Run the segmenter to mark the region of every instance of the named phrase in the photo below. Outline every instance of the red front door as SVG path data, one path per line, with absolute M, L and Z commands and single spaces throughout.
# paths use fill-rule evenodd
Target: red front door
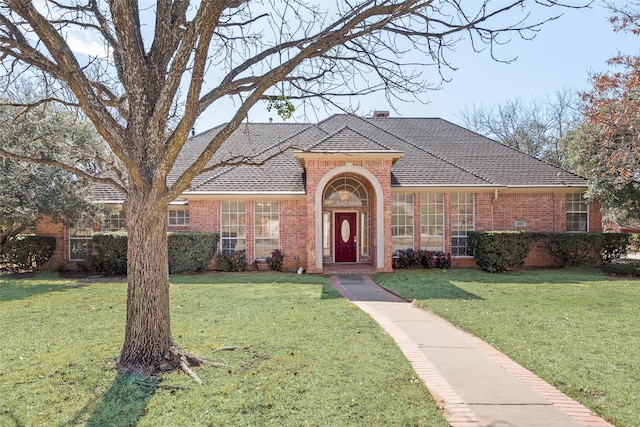
M 335 262 L 356 262 L 356 238 L 357 234 L 356 225 L 356 213 L 336 213 L 335 216 Z

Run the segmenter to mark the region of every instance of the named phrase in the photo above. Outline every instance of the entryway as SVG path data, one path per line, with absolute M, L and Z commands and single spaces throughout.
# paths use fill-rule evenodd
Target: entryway
M 334 237 L 335 247 L 335 263 L 352 262 L 356 262 L 357 258 L 357 219 L 355 211 L 347 213 L 343 212 L 335 213 L 335 233 Z

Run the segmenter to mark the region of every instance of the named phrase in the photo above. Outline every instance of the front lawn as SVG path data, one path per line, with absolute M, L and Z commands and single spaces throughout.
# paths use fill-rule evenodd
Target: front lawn
M 168 373 L 160 383 L 117 375 L 112 358 L 119 352 L 124 332 L 126 284 L 121 279 L 98 281 L 62 279 L 50 273 L 22 279 L 0 276 L 0 426 L 178 426 L 299 426 L 384 425 L 447 426 L 446 422 L 425 388 L 393 341 L 367 315 L 339 296 L 322 276 L 266 273 L 262 274 L 216 274 L 173 276 L 171 282 L 173 335 L 180 344 L 209 361 L 196 372 L 204 382 L 199 384 L 180 372 Z
M 617 426 L 636 426 L 640 424 L 640 302 L 640 280 L 610 280 L 597 270 L 579 269 L 524 271 L 505 274 L 492 274 L 473 269 L 454 269 L 450 271 L 432 270 L 376 274 L 374 280 L 425 307 L 486 341 L 564 392 Z

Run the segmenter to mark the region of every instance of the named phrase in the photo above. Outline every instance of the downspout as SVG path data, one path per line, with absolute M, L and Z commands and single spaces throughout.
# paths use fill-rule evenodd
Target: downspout
M 553 192 L 551 193 L 552 197 L 552 232 L 555 232 L 555 193 Z
M 498 200 L 498 189 L 494 189 L 494 198 L 491 204 L 492 209 L 491 210 L 491 230 L 494 231 L 495 231 L 494 220 L 494 211 L 495 209 L 494 202 Z

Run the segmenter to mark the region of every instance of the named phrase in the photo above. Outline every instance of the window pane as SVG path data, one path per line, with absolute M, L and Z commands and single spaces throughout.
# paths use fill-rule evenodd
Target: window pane
M 101 231 L 113 232 L 118 231 L 122 231 L 126 229 L 125 222 L 125 215 L 123 210 L 119 210 L 117 211 L 110 211 L 109 213 L 105 218 L 101 226 Z
M 566 215 L 567 221 L 567 231 L 572 232 L 588 232 L 588 204 L 581 193 L 571 193 L 566 196 L 567 204 L 567 211 Z
M 400 193 L 402 194 L 391 194 L 392 225 L 392 239 L 393 251 L 395 254 L 398 250 L 413 249 L 413 194 Z
M 245 203 L 242 201 L 223 201 L 221 204 L 221 251 L 228 253 L 246 249 Z
M 361 230 L 360 244 L 361 256 L 368 256 L 369 252 L 369 228 L 368 217 L 367 212 L 361 212 L 361 219 L 360 232 Z
M 359 182 L 351 178 L 339 178 L 328 185 L 323 198 L 324 206 L 329 207 L 363 207 L 368 205 L 368 197 L 365 189 Z
M 170 209 L 168 212 L 168 226 L 188 226 L 190 223 L 190 215 L 188 210 L 180 209 Z
M 254 209 L 255 259 L 263 259 L 271 256 L 271 252 L 280 248 L 279 231 L 279 202 L 275 201 L 256 201 Z
M 444 249 L 443 242 L 444 244 L 444 198 L 442 194 L 421 194 L 420 202 L 421 216 L 421 249 L 436 252 L 442 252 Z
M 78 261 L 86 261 L 93 253 L 93 243 L 92 239 L 93 229 L 89 227 L 86 221 L 80 221 L 80 223 L 76 225 L 76 228 L 69 228 L 69 260 Z
M 455 193 L 451 195 L 451 237 L 452 255 L 457 256 L 471 256 L 468 246 L 467 232 L 474 229 L 474 195 L 471 193 Z

